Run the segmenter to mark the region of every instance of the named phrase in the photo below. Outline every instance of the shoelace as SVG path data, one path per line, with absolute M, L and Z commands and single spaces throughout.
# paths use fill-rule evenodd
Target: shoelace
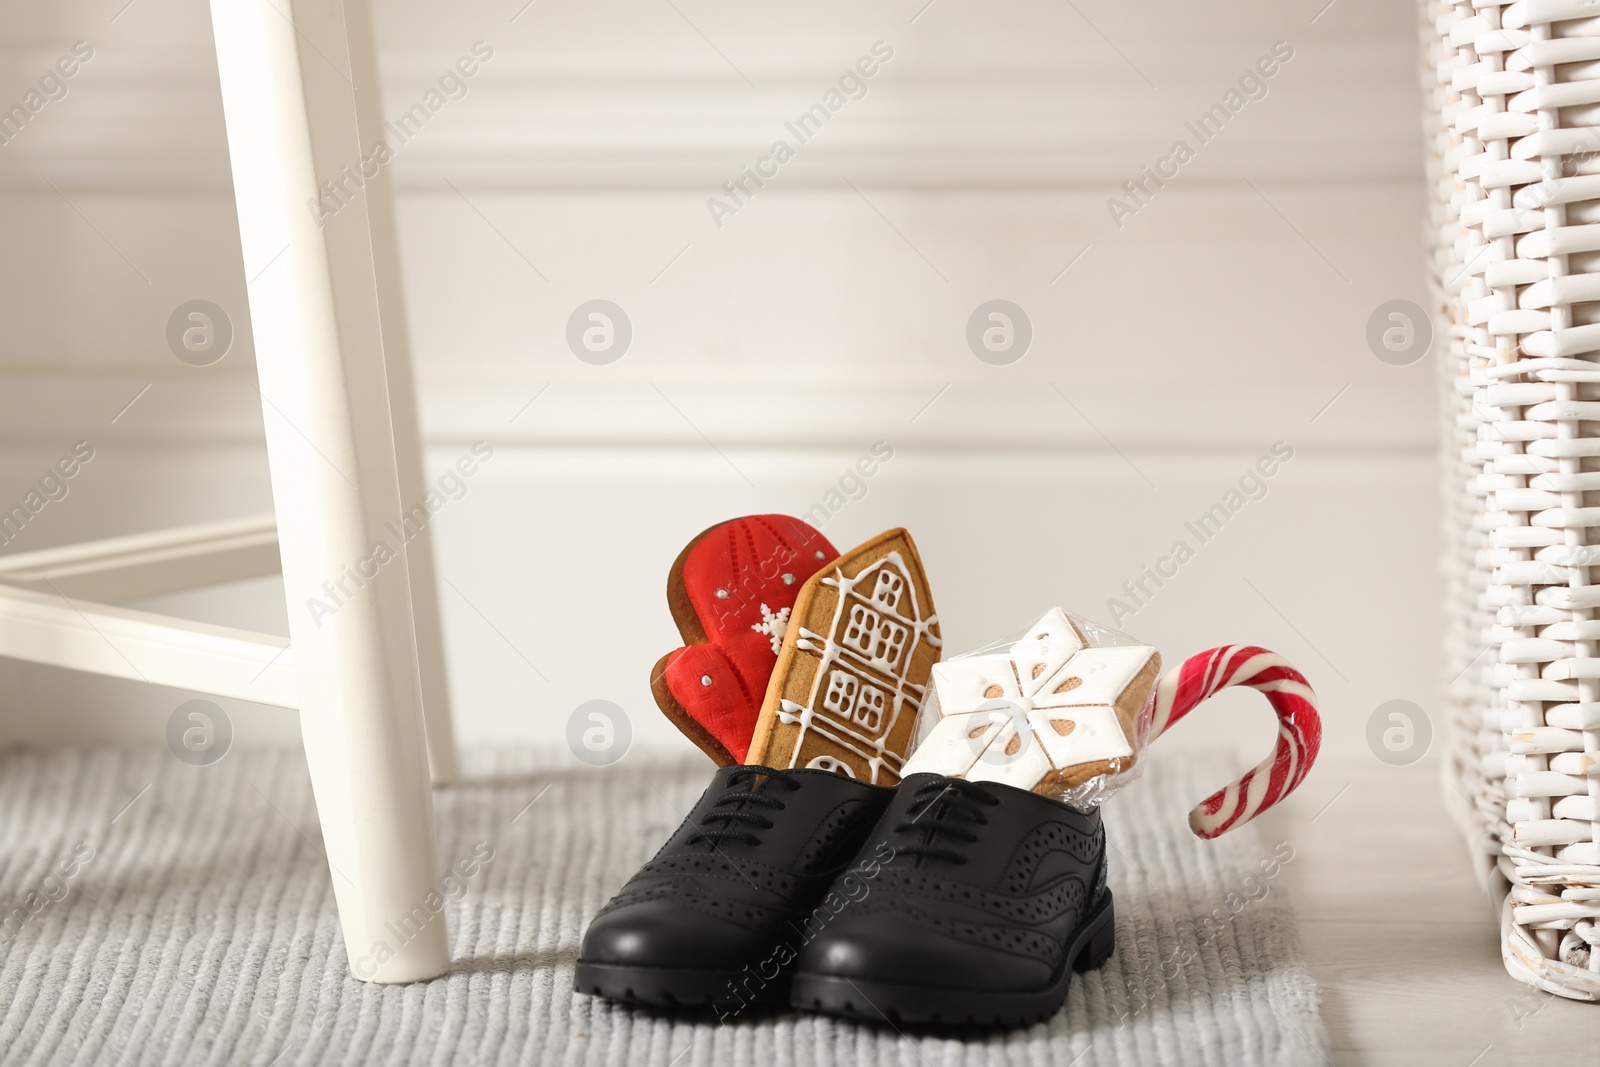
M 919 787 L 906 811 L 907 819 L 895 826 L 895 834 L 920 835 L 921 840 L 900 847 L 897 854 L 928 857 L 962 866 L 968 858 L 959 851 L 939 842 L 941 837 L 969 843 L 977 841 L 979 836 L 970 827 L 987 824 L 988 820 L 982 809 L 999 804 L 999 800 L 982 788 L 958 779 L 931 780 Z
M 759 844 L 760 839 L 754 830 L 769 829 L 774 825 L 772 820 L 747 808 L 750 804 L 783 811 L 787 803 L 770 793 L 753 789 L 738 789 L 740 785 L 759 778 L 780 782 L 792 791 L 800 788 L 798 780 L 779 770 L 754 767 L 739 770 L 729 776 L 726 789 L 700 821 L 701 828 L 689 837 L 686 845 L 704 841 L 716 849 L 723 840 L 739 840 L 752 845 Z M 724 810 L 724 805 L 735 805 Z

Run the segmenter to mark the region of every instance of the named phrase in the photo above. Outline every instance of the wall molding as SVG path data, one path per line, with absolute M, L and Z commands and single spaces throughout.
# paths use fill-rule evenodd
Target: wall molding
M 1207 394 L 1200 404 L 1191 385 L 1123 387 L 1028 380 L 1000 383 L 919 381 L 861 386 L 679 382 L 551 382 L 525 376 L 490 382 L 447 380 L 425 373 L 418 379 L 424 438 L 431 447 L 461 447 L 480 439 L 508 447 L 605 451 L 623 449 L 860 450 L 883 438 L 898 447 L 985 452 L 1072 450 L 1253 450 L 1283 438 L 1298 446 L 1357 452 L 1430 452 L 1437 448 L 1428 390 L 1354 385 L 1338 396 L 1321 384 L 1264 383 Z M 23 448 L 59 449 L 80 438 L 138 446 L 257 447 L 262 440 L 261 404 L 252 376 L 152 375 L 129 370 L 92 375 L 34 373 L 0 376 L 0 444 Z M 118 418 L 118 412 L 148 384 L 150 388 Z
M 708 196 L 786 136 L 798 152 L 779 179 L 790 188 L 859 184 L 911 187 L 1119 186 L 1169 151 L 1189 121 L 1219 99 L 1252 62 L 1247 52 L 1225 62 L 1214 53 L 1160 41 L 1143 50 L 1162 87 L 1126 86 L 1130 72 L 1112 52 L 1077 58 L 982 54 L 957 66 L 898 59 L 883 67 L 816 137 L 801 146 L 784 126 L 819 101 L 855 57 L 844 52 L 828 67 L 752 63 L 748 87 L 723 68 L 659 64 L 636 70 L 623 60 L 560 63 L 505 46 L 464 85 L 466 96 L 445 102 L 397 153 L 394 174 L 401 189 L 583 189 L 706 188 Z M 215 191 L 230 188 L 218 88 L 208 49 L 171 63 L 171 52 L 124 52 L 105 44 L 73 82 L 68 97 L 40 112 L 19 137 L 0 149 L 0 188 L 43 188 L 47 179 L 65 189 Z M 1371 37 L 1327 40 L 1302 52 L 1202 155 L 1207 181 L 1325 181 L 1417 178 L 1422 154 L 1412 115 L 1390 104 L 1401 94 L 1415 94 L 1411 41 Z M 469 41 L 455 46 L 396 50 L 385 56 L 384 113 L 393 120 L 420 104 Z M 0 55 L 6 70 L 44 70 L 59 48 L 10 49 Z M 0 86 L 17 96 L 27 85 Z

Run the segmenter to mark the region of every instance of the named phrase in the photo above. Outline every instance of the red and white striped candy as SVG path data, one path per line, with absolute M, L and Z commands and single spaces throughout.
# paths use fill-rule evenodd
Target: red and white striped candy
M 1209 840 L 1247 822 L 1289 794 L 1300 784 L 1316 758 L 1320 745 L 1321 727 L 1315 695 L 1303 675 L 1278 654 L 1256 646 L 1225 646 L 1192 657 L 1163 676 L 1158 685 L 1147 744 L 1151 742 L 1204 701 L 1224 688 L 1242 685 L 1266 694 L 1279 720 L 1278 738 L 1273 753 L 1254 769 L 1206 799 L 1190 812 L 1189 821 L 1194 834 Z

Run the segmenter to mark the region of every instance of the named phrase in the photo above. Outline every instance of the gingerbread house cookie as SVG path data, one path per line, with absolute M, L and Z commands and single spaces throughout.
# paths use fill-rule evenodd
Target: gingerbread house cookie
M 1063 610 L 1054 608 L 1005 652 L 964 657 L 936 665 L 932 673 L 938 716 L 903 769 L 903 775 L 928 771 L 975 781 L 995 781 L 1046 794 L 1057 794 L 1103 774 L 1122 772 L 1135 762 L 1136 717 L 1160 677 L 1160 658 L 1156 648 L 1140 645 L 1089 645 L 1083 632 Z
M 896 784 L 911 746 L 916 716 L 940 648 L 938 622 L 917 550 L 906 530 L 895 528 L 848 552 L 810 578 L 798 594 L 750 747 L 749 762 L 780 768 L 806 767 L 828 769 L 879 784 Z

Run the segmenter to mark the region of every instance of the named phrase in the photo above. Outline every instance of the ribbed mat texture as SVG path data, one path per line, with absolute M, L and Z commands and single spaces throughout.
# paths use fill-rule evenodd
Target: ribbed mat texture
M 347 963 L 303 755 L 297 750 L 236 750 L 208 768 L 184 765 L 163 748 L 13 752 L 0 758 L 0 1058 L 6 1064 L 154 1065 L 439 1064 L 546 1065 L 942 1065 L 1313 1064 L 1327 1057 L 1318 991 L 1299 954 L 1281 870 L 1293 853 L 1247 829 L 1208 844 L 1189 835 L 1184 813 L 1205 791 L 1191 772 L 1209 761 L 1165 755 L 1106 808 L 1117 909 L 1117 951 L 1105 968 L 1077 979 L 1065 1009 L 1046 1025 L 966 1037 L 915 1035 L 785 1010 L 747 1011 L 733 1020 L 630 1008 L 572 992 L 573 965 L 585 923 L 676 826 L 711 777 L 706 760 L 656 762 L 636 754 L 605 770 L 576 766 L 570 755 L 506 749 L 468 753 L 466 782 L 436 792 L 441 866 L 479 859 L 475 875 L 454 883 L 448 912 L 454 970 L 438 980 L 397 987 L 356 982 Z

